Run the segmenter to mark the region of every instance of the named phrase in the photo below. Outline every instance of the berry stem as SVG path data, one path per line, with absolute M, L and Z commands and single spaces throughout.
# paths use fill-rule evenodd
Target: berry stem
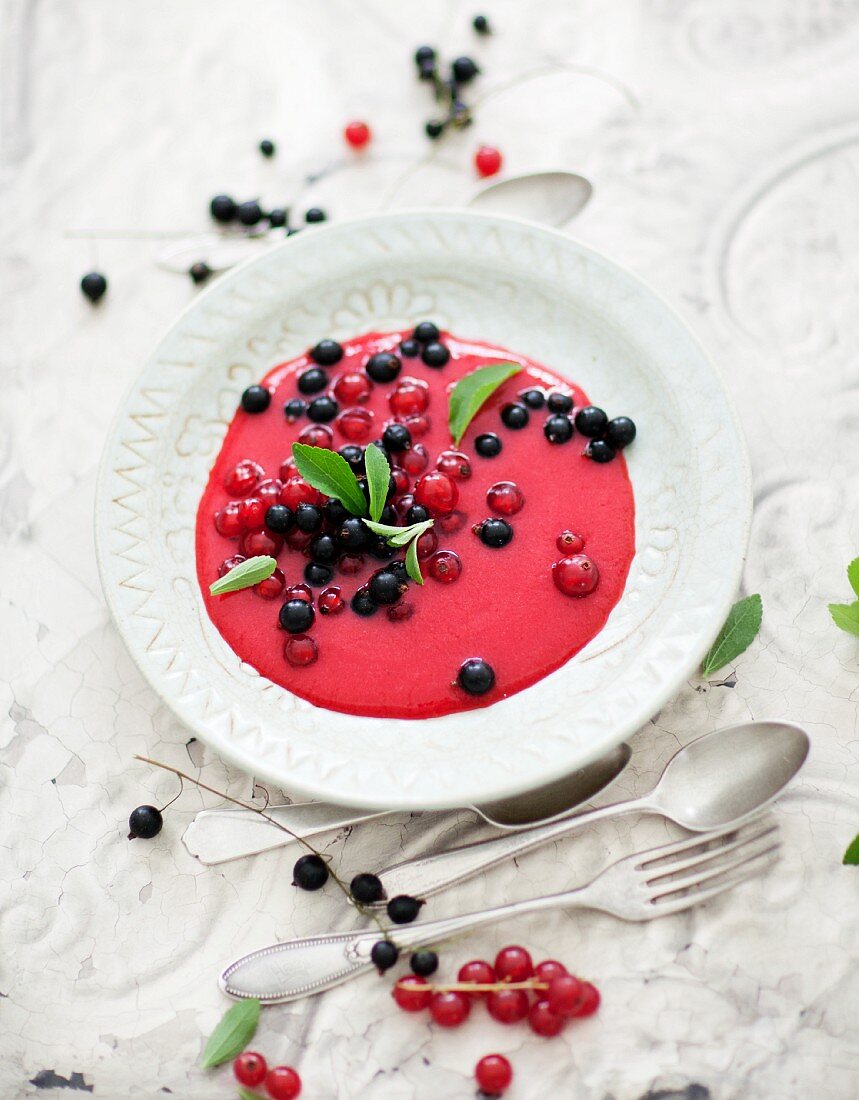
M 436 984 L 431 984 L 427 987 L 434 992 L 496 992 L 504 990 L 544 990 L 549 988 L 549 983 L 533 979 L 518 982 L 475 983 L 467 982 L 460 982 Z

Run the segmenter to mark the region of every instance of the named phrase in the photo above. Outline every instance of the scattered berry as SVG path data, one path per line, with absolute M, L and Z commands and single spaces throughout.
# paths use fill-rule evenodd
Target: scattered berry
M 480 1059 L 475 1068 L 475 1077 L 479 1090 L 488 1096 L 498 1096 L 508 1088 L 513 1078 L 512 1066 L 507 1058 L 500 1054 L 490 1054 Z
M 432 992 L 424 978 L 416 975 L 407 975 L 397 981 L 392 990 L 392 996 L 398 1006 L 406 1012 L 419 1012 L 428 1006 L 432 997 Z
M 400 372 L 402 364 L 398 356 L 390 352 L 381 352 L 373 355 L 369 358 L 365 366 L 366 373 L 375 382 L 384 384 L 393 381 Z
M 372 386 L 365 373 L 352 372 L 340 376 L 334 384 L 333 389 L 334 396 L 345 406 L 365 403 L 371 395 Z
M 300 1095 L 302 1085 L 300 1076 L 292 1067 L 284 1066 L 278 1066 L 268 1071 L 265 1080 L 265 1088 L 271 1100 L 293 1100 Z
M 80 282 L 80 287 L 83 294 L 90 302 L 94 304 L 102 298 L 106 291 L 108 286 L 107 279 L 101 273 L 93 271 L 88 273 L 83 276 Z
M 467 84 L 479 74 L 480 69 L 471 57 L 463 56 L 455 59 L 451 66 L 451 72 L 454 80 L 458 85 Z
M 399 950 L 393 942 L 386 940 L 379 940 L 372 946 L 370 958 L 381 974 L 395 965 L 399 957 Z
M 322 395 L 312 399 L 308 405 L 307 414 L 310 420 L 318 424 L 326 423 L 334 419 L 338 412 L 338 405 L 335 399 L 328 395 Z
M 320 495 L 316 489 L 311 486 L 299 476 L 291 476 L 285 482 L 281 494 L 280 502 L 295 511 L 301 503 L 316 504 L 320 501 Z
M 475 532 L 486 546 L 492 548 L 503 548 L 512 540 L 514 532 L 513 527 L 504 519 L 488 518 L 475 526 Z
M 422 344 L 427 344 L 437 342 L 440 336 L 440 330 L 436 324 L 430 321 L 424 321 L 417 324 L 413 333 L 413 338 Z
M 486 1005 L 489 1015 L 499 1022 L 506 1024 L 512 1024 L 520 1021 L 528 1015 L 529 1007 L 529 1000 L 525 991 L 520 989 L 504 989 L 487 993 Z
M 253 385 L 245 389 L 241 397 L 241 405 L 244 411 L 253 414 L 257 414 L 263 412 L 268 409 L 271 401 L 271 393 L 266 387 L 259 385 Z
M 387 617 L 392 622 L 399 622 L 408 621 L 414 613 L 415 609 L 414 605 L 410 601 L 402 600 L 387 609 Z
M 283 546 L 283 539 L 281 535 L 269 532 L 263 529 L 246 531 L 241 540 L 241 551 L 246 557 L 265 556 L 277 557 Z
M 438 546 L 438 538 L 434 530 L 427 530 L 417 539 L 416 546 L 416 550 L 419 560 L 424 561 L 434 554 Z
M 309 604 L 313 604 L 313 594 L 311 588 L 305 584 L 301 583 L 290 586 L 285 592 L 287 599 L 299 599 Z
M 435 992 L 431 997 L 429 1004 L 429 1011 L 434 1021 L 440 1026 L 446 1028 L 455 1028 L 461 1025 L 468 1017 L 471 1009 L 471 1001 L 460 992 L 455 991 Z
M 223 577 L 237 565 L 247 560 L 243 555 L 236 554 L 226 559 L 220 564 L 218 572 L 219 577 Z
M 547 405 L 549 412 L 557 414 L 568 414 L 573 408 L 573 398 L 569 395 L 558 391 L 554 391 L 548 395 L 547 401 Z
M 407 428 L 401 424 L 397 423 L 392 423 L 385 428 L 382 437 L 382 441 L 386 450 L 391 453 L 399 453 L 405 451 L 411 447 L 411 436 Z
M 437 469 L 457 480 L 466 480 L 470 478 L 472 473 L 470 462 L 467 455 L 461 452 L 453 450 L 442 451 L 438 458 L 436 464 Z
M 423 522 L 430 518 L 429 510 L 425 506 L 418 504 L 412 504 L 407 511 L 405 517 L 407 525 L 411 525 Z
M 304 635 L 296 635 L 288 638 L 284 645 L 284 658 L 295 667 L 306 667 L 314 663 L 318 658 L 318 649 L 315 642 L 311 637 Z
M 423 349 L 421 357 L 423 362 L 428 366 L 437 369 L 444 367 L 450 359 L 450 352 L 448 348 L 439 342 L 426 343 Z
M 229 501 L 224 508 L 215 513 L 214 520 L 215 527 L 218 533 L 228 538 L 236 538 L 241 534 L 243 527 L 240 515 L 241 501 Z
M 345 445 L 338 452 L 347 462 L 355 473 L 362 473 L 365 467 L 364 454 L 362 447 L 354 445 Z M 339 501 L 332 499 L 329 504 L 337 505 L 341 512 L 339 519 L 333 515 L 328 515 L 333 522 L 337 523 L 348 514 Z
M 257 201 L 251 200 L 238 205 L 236 212 L 237 218 L 241 224 L 250 227 L 256 225 L 262 220 L 263 214 L 260 204 Z
M 378 572 L 371 577 L 368 587 L 370 596 L 375 603 L 381 605 L 390 605 L 396 603 L 404 593 L 406 585 L 401 582 L 394 571 L 385 569 Z
M 414 494 L 416 503 L 427 508 L 432 515 L 443 515 L 451 513 L 456 507 L 459 499 L 459 491 L 453 479 L 445 473 L 438 471 L 433 471 L 420 478 L 415 485 Z
M 344 410 L 337 418 L 335 425 L 338 431 L 346 438 L 356 443 L 364 442 L 369 439 L 373 431 L 375 415 L 372 411 L 359 407 L 355 407 Z M 361 452 L 361 463 L 360 470 L 363 471 L 363 452 Z
M 613 447 L 604 440 L 596 439 L 591 441 L 585 453 L 589 457 L 593 460 L 601 464 L 607 463 L 613 460 L 615 456 L 615 451 Z
M 251 1051 L 245 1051 L 237 1056 L 233 1063 L 233 1073 L 240 1084 L 251 1088 L 260 1085 L 267 1074 L 267 1066 L 265 1058 L 261 1054 Z
M 370 595 L 368 587 L 365 586 L 358 589 L 352 598 L 350 605 L 353 611 L 357 614 L 363 617 L 369 617 L 376 613 L 378 606 L 374 601 Z
M 303 634 L 312 626 L 315 619 L 315 612 L 310 604 L 300 599 L 290 599 L 283 604 L 279 613 L 279 621 L 282 628 L 291 634 Z
M 528 1016 L 529 1025 L 532 1031 L 543 1037 L 553 1037 L 559 1034 L 566 1024 L 563 1017 L 555 1014 L 551 1009 L 547 1000 L 541 999 L 531 1005 Z
M 282 228 L 287 226 L 288 216 L 288 212 L 286 208 L 278 207 L 270 210 L 267 216 L 268 221 L 271 228 Z
M 309 396 L 317 393 L 326 388 L 328 381 L 327 376 L 322 368 L 314 367 L 305 371 L 298 377 L 297 384 L 300 393 Z
M 311 561 L 306 564 L 303 571 L 303 575 L 307 584 L 316 587 L 328 585 L 332 578 L 333 571 L 330 566 Z
M 579 409 L 575 415 L 575 428 L 582 435 L 588 438 L 594 438 L 600 436 L 605 429 L 608 419 L 604 411 L 596 406 L 586 406 Z
M 333 434 L 331 429 L 327 425 L 321 424 L 311 424 L 301 431 L 298 438 L 300 442 L 310 446 L 320 447 L 326 449 L 333 449 Z
M 267 158 L 273 157 L 276 151 L 275 143 L 268 139 L 262 139 L 259 144 L 259 150 L 262 155 Z
M 371 131 L 369 127 L 365 122 L 359 121 L 352 121 L 344 128 L 344 136 L 347 143 L 354 149 L 362 149 L 371 141 Z
M 404 418 L 404 424 L 409 430 L 413 438 L 420 438 L 428 433 L 430 426 L 430 421 L 428 417 L 419 414 L 417 415 L 409 415 Z
M 373 873 L 362 873 L 354 877 L 350 884 L 350 893 L 355 901 L 363 905 L 372 905 L 384 899 L 385 895 L 383 886 L 380 879 Z
M 133 810 L 129 818 L 129 839 L 139 838 L 146 839 L 152 839 L 161 831 L 163 824 L 162 812 L 152 805 L 142 805 Z
M 487 17 L 484 15 L 476 15 L 472 22 L 473 27 L 476 32 L 483 35 L 487 35 L 490 34 L 492 29 Z
M 484 433 L 477 436 L 475 440 L 475 449 L 478 455 L 487 458 L 495 457 L 502 451 L 502 442 L 498 435 L 494 433 Z
M 538 389 L 530 389 L 519 394 L 519 399 L 527 406 L 532 409 L 540 409 L 546 404 L 546 397 L 543 391 Z
M 212 269 L 208 264 L 203 261 L 197 261 L 191 265 L 188 271 L 190 277 L 195 285 L 200 285 L 209 279 L 213 273 Z
M 484 695 L 493 688 L 495 681 L 495 673 L 491 666 L 481 658 L 470 658 L 461 665 L 457 677 L 458 685 L 468 694 L 475 696 Z
M 570 557 L 565 557 L 552 565 L 552 577 L 557 588 L 565 595 L 581 597 L 590 594 L 597 586 L 599 579 L 599 572 L 594 562 L 586 554 L 575 554 Z
M 400 343 L 399 348 L 401 357 L 410 358 L 415 358 L 420 355 L 420 344 L 415 338 L 406 338 Z
M 437 970 L 439 963 L 438 955 L 434 951 L 423 949 L 412 954 L 410 961 L 410 967 L 413 973 L 421 977 L 428 977 L 433 974 Z
M 256 488 L 255 494 L 259 499 L 263 501 L 266 507 L 279 502 L 283 486 L 283 482 L 278 478 L 269 478 L 259 483 Z
M 299 503 L 295 513 L 295 523 L 298 529 L 306 533 L 314 533 L 318 532 L 322 525 L 323 519 L 323 513 L 321 508 L 317 505 L 303 502 Z
M 337 364 L 343 357 L 343 348 L 338 342 L 332 339 L 323 339 L 310 349 L 309 356 L 317 365 L 328 367 Z
M 545 997 L 548 1008 L 558 1017 L 570 1017 L 575 1015 L 581 1004 L 583 996 L 583 984 L 574 976 L 567 974 L 560 974 L 550 979 L 548 989 L 541 995 Z
M 285 584 L 285 578 L 283 572 L 277 567 L 270 576 L 253 586 L 253 590 L 256 594 L 265 599 L 272 600 L 281 597 Z
M 220 194 L 213 197 L 210 202 L 210 213 L 213 219 L 218 222 L 224 224 L 232 222 L 236 216 L 237 206 L 234 200 L 229 196 L 224 194 Z
M 524 405 L 516 403 L 508 403 L 501 408 L 501 419 L 505 426 L 511 429 L 518 430 L 523 429 L 529 423 L 529 415 L 528 410 Z
M 317 602 L 319 613 L 328 616 L 341 613 L 345 608 L 345 601 L 342 595 L 340 587 L 332 586 L 323 590 L 319 595 Z
M 559 550 L 566 555 L 572 555 L 580 553 L 584 548 L 585 543 L 582 537 L 567 529 L 560 533 L 556 541 L 556 545 Z
M 327 863 L 317 854 L 307 854 L 299 858 L 296 862 L 293 869 L 293 884 L 302 890 L 315 891 L 323 887 L 329 878 L 329 871 Z
M 494 970 L 499 981 L 521 982 L 530 978 L 533 972 L 533 964 L 529 952 L 521 946 L 513 945 L 501 949 L 497 954 L 494 965 Z
M 499 172 L 501 168 L 503 159 L 501 153 L 497 148 L 486 145 L 482 145 L 478 149 L 475 155 L 474 162 L 478 175 L 483 178 L 489 177 Z
M 461 560 L 455 552 L 447 550 L 440 550 L 431 556 L 427 565 L 427 571 L 433 579 L 443 584 L 450 584 L 455 582 L 460 576 L 462 569 Z
M 306 402 L 299 398 L 293 398 L 286 402 L 283 409 L 284 415 L 288 422 L 293 422 L 303 416 L 306 410 Z
M 327 220 L 327 214 L 323 209 L 315 207 L 307 210 L 305 214 L 305 221 L 309 224 L 317 224 Z
M 294 512 L 288 507 L 281 504 L 270 505 L 265 514 L 265 524 L 270 530 L 280 534 L 285 534 L 289 532 L 294 523 Z
M 443 134 L 446 127 L 445 121 L 434 119 L 426 122 L 425 127 L 425 133 L 430 139 L 435 140 L 439 138 Z
M 496 513 L 509 516 L 518 513 L 525 504 L 524 496 L 518 486 L 512 482 L 506 481 L 496 483 L 487 490 L 486 499 L 489 506 Z
M 630 418 L 623 416 L 610 420 L 606 426 L 604 434 L 605 441 L 616 450 L 620 450 L 632 443 L 636 436 L 636 426 Z
M 387 904 L 387 913 L 390 920 L 396 924 L 407 924 L 415 920 L 424 902 L 408 895 L 398 895 L 390 900 Z
M 402 466 L 407 473 L 414 476 L 423 472 L 426 468 L 429 462 L 429 456 L 424 446 L 420 444 L 415 444 L 402 456 L 401 460 Z M 407 418 L 411 434 L 414 436 L 416 432 L 412 422 L 420 418 L 414 417 Z
M 549 443 L 559 445 L 568 442 L 574 434 L 574 424 L 568 415 L 556 414 L 546 420 L 543 428 L 544 434 Z

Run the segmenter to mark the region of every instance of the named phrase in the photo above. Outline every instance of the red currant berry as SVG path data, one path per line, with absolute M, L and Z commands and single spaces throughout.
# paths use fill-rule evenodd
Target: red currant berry
M 459 499 L 459 491 L 454 481 L 446 474 L 439 471 L 433 471 L 420 478 L 415 486 L 414 495 L 416 503 L 425 506 L 432 515 L 445 515 L 450 513 L 455 509 Z M 404 463 L 414 452 L 417 448 L 413 448 L 404 458 Z
M 475 167 L 480 177 L 488 177 L 498 173 L 502 165 L 502 154 L 497 148 L 487 145 L 481 145 L 476 152 L 474 159 Z
M 300 583 L 291 586 L 285 591 L 284 596 L 285 600 L 290 600 L 299 599 L 309 604 L 313 604 L 313 594 L 311 589 L 307 584 Z
M 223 577 L 232 569 L 237 565 L 245 561 L 246 559 L 243 555 L 237 554 L 225 559 L 219 567 L 219 577 Z
M 556 544 L 557 548 L 565 555 L 572 555 L 579 554 L 584 548 L 584 539 L 570 530 L 565 530 L 557 537 Z
M 422 473 L 426 468 L 428 464 L 429 458 L 425 448 L 420 444 L 414 444 L 401 458 L 402 465 L 408 474 L 415 475 Z
M 475 1078 L 480 1091 L 490 1096 L 496 1096 L 504 1092 L 509 1086 L 513 1077 L 512 1067 L 507 1058 L 499 1054 L 490 1054 L 480 1059 L 475 1068 Z
M 435 1022 L 440 1026 L 446 1028 L 455 1028 L 461 1025 L 470 1014 L 471 1004 L 468 998 L 460 992 L 452 991 L 433 993 L 429 1002 L 429 1010 Z
M 299 475 L 294 458 L 290 457 L 282 462 L 279 469 L 279 477 L 284 482 Z
M 264 526 L 266 512 L 268 507 L 262 499 L 256 496 L 246 498 L 240 502 L 239 515 L 244 530 L 258 529 Z
M 300 634 L 289 637 L 284 644 L 284 656 L 288 663 L 296 667 L 306 667 L 314 663 L 318 658 L 318 649 L 314 640 L 308 636 Z
M 533 975 L 536 980 L 543 982 L 551 982 L 555 977 L 567 975 L 568 972 L 565 966 L 556 960 L 544 960 L 535 966 Z
M 364 558 L 360 555 L 347 555 L 341 556 L 339 563 L 339 570 L 345 575 L 354 575 L 360 572 L 364 565 Z
M 397 1005 L 406 1012 L 416 1012 L 420 1011 L 428 1006 L 432 997 L 432 992 L 424 978 L 413 975 L 409 975 L 398 980 L 392 991 L 392 995 Z
M 371 131 L 368 125 L 362 121 L 352 121 L 344 128 L 344 136 L 347 143 L 354 149 L 362 149 L 368 144 L 371 138 Z
M 430 419 L 424 415 L 419 414 L 406 416 L 403 421 L 404 426 L 408 429 L 413 440 L 421 438 L 427 434 L 430 429 Z
M 338 614 L 343 611 L 346 605 L 341 593 L 341 589 L 337 586 L 332 586 L 322 590 L 319 595 L 318 600 L 318 608 L 320 613 L 326 615 L 333 615 Z
M 292 1068 L 287 1066 L 278 1066 L 269 1071 L 265 1078 L 265 1088 L 271 1100 L 293 1100 L 300 1095 L 302 1084 L 299 1074 Z
M 283 573 L 280 569 L 276 568 L 270 577 L 260 582 L 254 586 L 254 592 L 263 598 L 271 600 L 279 597 L 283 591 L 285 583 L 285 578 Z
M 563 1017 L 555 1014 L 551 1009 L 547 1000 L 543 999 L 535 1002 L 530 1008 L 528 1018 L 529 1025 L 536 1034 L 545 1037 L 553 1037 L 560 1033 L 565 1025 L 565 1021 Z
M 452 534 L 462 529 L 466 521 L 466 516 L 464 512 L 460 511 L 454 511 L 449 514 L 438 518 L 435 526 L 445 534 Z
M 294 476 L 285 481 L 280 497 L 280 502 L 295 511 L 300 503 L 313 504 L 319 504 L 321 497 L 320 493 L 300 477 Z
M 254 1087 L 262 1083 L 267 1073 L 267 1066 L 265 1058 L 261 1054 L 251 1051 L 245 1051 L 236 1057 L 233 1063 L 233 1071 L 238 1083 L 248 1087 Z
M 327 425 L 321 424 L 310 424 L 299 433 L 298 441 L 309 446 L 314 446 L 327 449 L 333 449 L 333 432 Z
M 387 613 L 388 619 L 393 622 L 400 622 L 407 621 L 413 616 L 415 609 L 414 605 L 410 601 L 404 600 L 400 600 L 400 602 L 388 608 Z
M 363 442 L 369 439 L 373 431 L 374 414 L 371 410 L 355 407 L 343 411 L 335 421 L 335 425 L 341 434 L 352 443 Z
M 420 560 L 425 560 L 435 553 L 438 546 L 438 539 L 434 531 L 430 529 L 423 533 L 417 540 L 417 555 Z
M 434 554 L 429 561 L 427 568 L 430 576 L 437 581 L 444 584 L 450 584 L 456 581 L 460 576 L 462 567 L 460 557 L 455 553 L 448 550 L 441 550 Z
M 305 551 L 314 537 L 313 533 L 304 532 L 299 529 L 295 528 L 290 531 L 286 537 L 286 543 L 292 549 L 301 552 Z
M 395 416 L 411 416 L 425 412 L 430 402 L 429 388 L 426 382 L 408 377 L 403 377 L 389 397 L 389 405 Z
M 245 532 L 241 541 L 241 551 L 246 557 L 267 556 L 276 557 L 283 547 L 283 536 L 263 529 Z
M 273 504 L 279 503 L 281 493 L 283 486 L 283 482 L 279 478 L 275 479 L 267 479 L 261 482 L 256 488 L 255 495 L 264 502 L 266 509 Z
M 550 980 L 548 989 L 543 994 L 552 1012 L 561 1017 L 567 1017 L 575 1014 L 581 1002 L 583 994 L 582 983 L 574 976 L 567 974 L 558 975 Z
M 362 404 L 369 400 L 372 389 L 372 384 L 365 373 L 351 372 L 340 376 L 334 384 L 333 389 L 334 395 L 342 406 L 350 406 Z
M 599 992 L 595 986 L 587 981 L 582 984 L 582 998 L 578 1007 L 572 1014 L 577 1018 L 583 1018 L 592 1015 L 598 1010 L 601 1000 Z
M 391 475 L 394 479 L 396 491 L 397 494 L 406 494 L 410 486 L 410 480 L 408 475 L 405 470 L 398 466 L 391 467 Z
M 496 976 L 491 964 L 483 960 L 473 960 L 461 965 L 457 977 L 457 982 L 479 984 L 483 985 L 496 983 Z M 466 994 L 475 999 L 484 998 L 487 994 L 483 991 Z
M 527 980 L 533 974 L 533 965 L 531 957 L 527 950 L 520 946 L 512 945 L 501 949 L 495 959 L 494 968 L 499 981 L 519 982 Z
M 567 596 L 583 597 L 591 593 L 597 586 L 599 579 L 599 572 L 596 565 L 587 555 L 577 554 L 570 557 L 565 557 L 552 565 L 552 576 L 556 587 Z
M 242 525 L 240 515 L 240 501 L 229 501 L 224 508 L 214 514 L 214 524 L 218 533 L 228 538 L 236 538 L 242 533 Z
M 436 463 L 436 468 L 457 480 L 468 480 L 471 476 L 471 466 L 468 456 L 461 452 L 453 450 L 441 452 Z
M 507 481 L 495 483 L 487 490 L 486 499 L 491 510 L 501 515 L 511 516 L 519 512 L 525 504 L 524 496 L 519 488 L 515 483 Z
M 264 475 L 264 469 L 257 463 L 247 459 L 241 461 L 231 470 L 227 472 L 224 478 L 224 487 L 231 496 L 238 497 L 244 497 L 253 490 Z
M 520 989 L 502 989 L 488 994 L 486 1000 L 488 1013 L 497 1021 L 506 1024 L 512 1024 L 520 1021 L 528 1015 L 529 1007 L 529 1000 L 525 991 Z

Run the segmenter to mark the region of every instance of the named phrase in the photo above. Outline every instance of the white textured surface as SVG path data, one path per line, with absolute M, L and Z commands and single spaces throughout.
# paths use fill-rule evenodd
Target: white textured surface
M 567 60 L 583 71 L 545 77 L 486 101 L 473 130 L 402 181 L 401 202 L 456 201 L 472 187 L 466 157 L 481 137 L 503 144 L 511 171 L 564 164 L 592 178 L 596 192 L 575 233 L 646 277 L 681 308 L 727 375 L 750 441 L 757 502 L 744 590 L 764 593 L 762 638 L 723 687 L 693 680 L 634 741 L 636 760 L 624 788 L 643 790 L 679 742 L 742 717 L 788 717 L 810 728 L 814 753 L 802 780 L 777 810 L 789 846 L 781 873 L 699 913 L 638 929 L 597 917 L 555 915 L 489 931 L 448 950 L 451 963 L 514 939 L 592 975 L 604 988 L 601 1016 L 549 1043 L 478 1017 L 448 1035 L 394 1011 L 382 986 L 367 978 L 321 999 L 266 1011 L 257 1044 L 273 1059 L 299 1063 L 308 1097 L 470 1098 L 469 1072 L 478 1055 L 497 1048 L 512 1054 L 518 1078 L 510 1100 L 572 1094 L 582 1100 L 852 1098 L 858 1089 L 856 875 L 838 863 L 857 826 L 858 644 L 831 626 L 825 601 L 848 597 L 843 567 L 859 548 L 855 479 L 859 409 L 856 206 L 859 7 L 835 0 L 703 0 L 614 5 L 546 0 L 539 6 L 496 2 L 487 9 L 503 32 L 483 47 L 486 89 L 529 66 Z M 111 1098 L 233 1095 L 227 1071 L 208 1081 L 193 1065 L 222 1005 L 214 983 L 218 967 L 246 949 L 349 921 L 335 894 L 294 897 L 287 862 L 274 854 L 214 871 L 195 867 L 177 839 L 202 800 L 192 791 L 171 809 L 164 832 L 151 846 L 126 843 L 121 826 L 132 805 L 173 796 L 173 782 L 129 761 L 135 751 L 200 769 L 204 780 L 249 797 L 252 783 L 194 744 L 143 683 L 109 623 L 95 571 L 91 527 L 96 464 L 112 413 L 158 337 L 193 294 L 190 284 L 152 267 L 157 244 L 107 241 L 95 253 L 61 234 L 76 225 L 202 228 L 205 198 L 220 188 L 287 199 L 303 172 L 339 155 L 336 132 L 347 115 L 366 115 L 380 132 L 379 162 L 321 180 L 312 196 L 343 215 L 372 210 L 424 146 L 415 131 L 427 113 L 425 90 L 411 84 L 408 54 L 422 37 L 459 52 L 473 48 L 465 5 L 303 3 L 128 5 L 3 0 L 0 76 L 0 169 L 4 186 L 0 355 L 0 520 L 4 540 L 0 658 L 3 698 L 0 893 L 0 1096 L 40 1094 L 28 1081 L 45 1070 Z M 553 888 L 666 832 L 659 822 L 621 822 L 492 874 L 432 903 L 434 916 Z M 332 841 L 331 850 L 345 875 L 430 844 L 430 824 L 407 820 Z M 112 278 L 109 298 L 93 312 L 76 292 L 76 278 L 96 261 Z M 278 160 L 263 163 L 253 147 L 264 133 L 280 142 Z

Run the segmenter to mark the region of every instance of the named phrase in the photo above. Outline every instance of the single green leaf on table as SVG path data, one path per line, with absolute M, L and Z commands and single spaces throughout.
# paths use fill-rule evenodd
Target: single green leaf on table
M 859 557 L 857 557 L 847 566 L 847 574 L 849 582 L 856 596 L 859 597 Z
M 840 604 L 832 603 L 827 606 L 834 622 L 840 629 L 853 634 L 859 636 L 859 599 L 850 604 Z
M 417 545 L 418 539 L 416 538 L 410 542 L 405 559 L 405 566 L 408 575 L 420 585 L 424 584 L 417 552 Z
M 338 499 L 348 511 L 357 516 L 363 516 L 367 510 L 367 503 L 353 470 L 341 455 L 329 449 L 294 442 L 292 452 L 300 475 L 309 484 L 326 495 Z
M 249 558 L 235 566 L 226 574 L 210 585 L 210 594 L 215 595 L 222 595 L 251 587 L 270 577 L 273 573 L 277 565 L 275 557 L 264 555 Z
M 449 397 L 449 427 L 454 443 L 458 446 L 470 423 L 482 406 L 503 383 L 522 370 L 522 366 L 511 363 L 500 363 L 478 368 L 466 375 L 457 382 Z
M 857 835 L 849 846 L 845 853 L 842 861 L 844 865 L 859 865 L 859 835 Z
M 226 1012 L 209 1038 L 202 1056 L 201 1065 L 203 1069 L 215 1067 L 233 1059 L 244 1050 L 254 1035 L 258 1024 L 260 1012 L 260 1003 L 258 999 L 251 998 L 237 1003 Z
M 758 633 L 762 618 L 762 601 L 760 595 L 756 594 L 739 601 L 733 606 L 724 625 L 702 664 L 702 675 L 706 678 L 733 660 L 746 650 Z
M 386 502 L 391 474 L 389 463 L 381 449 L 374 444 L 370 444 L 365 450 L 365 467 L 369 491 L 369 508 L 371 519 L 378 522 Z

